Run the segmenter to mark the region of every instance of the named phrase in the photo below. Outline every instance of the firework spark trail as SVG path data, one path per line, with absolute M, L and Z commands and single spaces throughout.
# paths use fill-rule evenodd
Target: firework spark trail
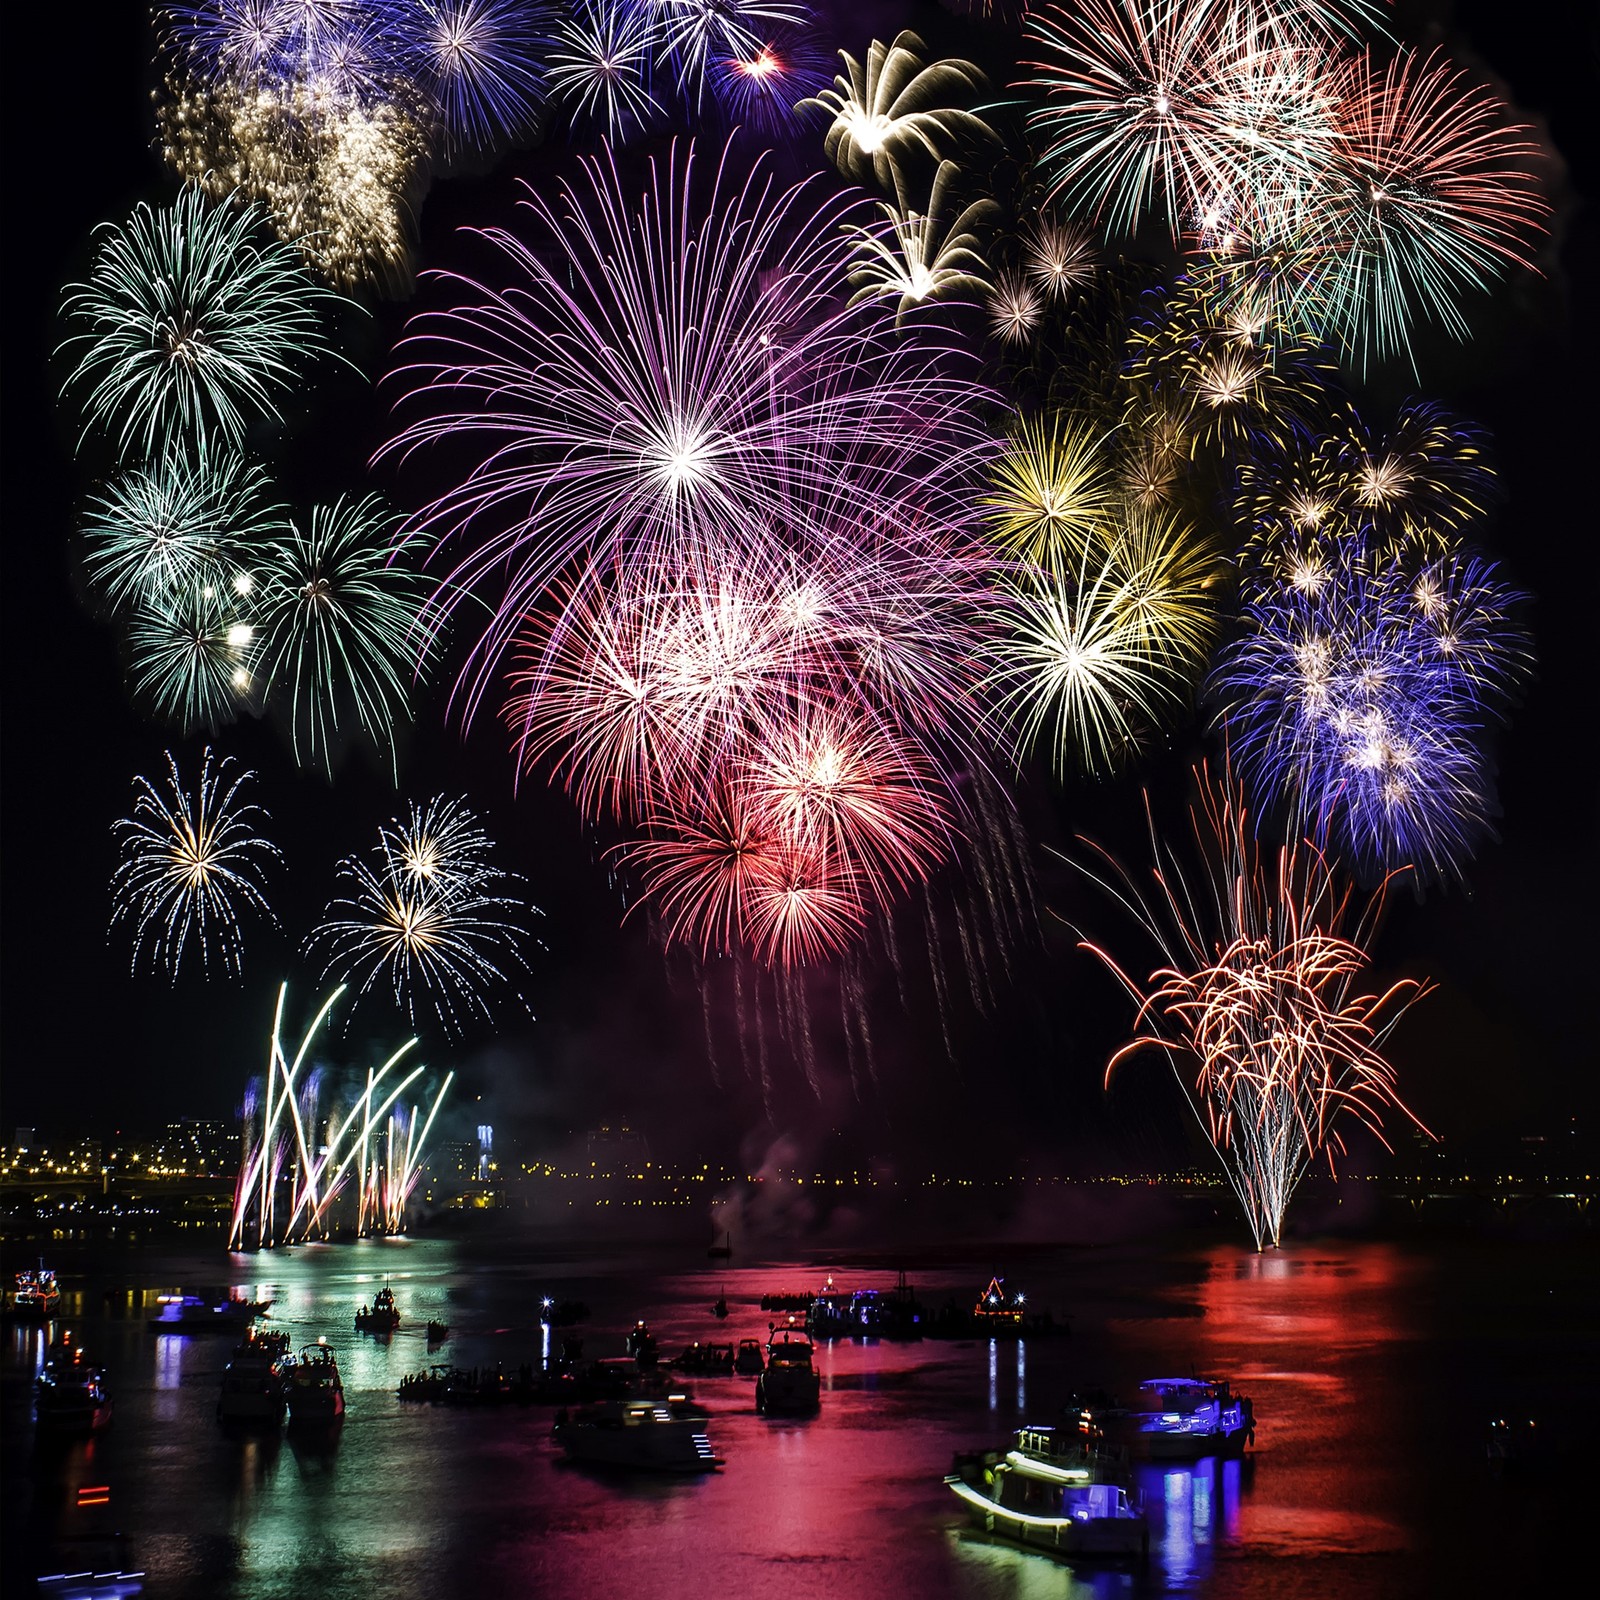
M 1166 1053 L 1191 1108 L 1209 1136 L 1261 1249 L 1279 1243 L 1286 1207 L 1311 1161 L 1344 1151 L 1337 1123 L 1352 1115 L 1382 1139 L 1382 1112 L 1391 1107 L 1411 1116 L 1397 1096 L 1394 1071 L 1380 1052 L 1392 1028 L 1431 985 L 1406 978 L 1381 993 L 1359 992 L 1390 877 L 1364 904 L 1315 845 L 1264 847 L 1230 776 L 1215 784 L 1203 767 L 1197 773 L 1201 797 L 1189 812 L 1201 868 L 1189 871 L 1176 848 L 1161 842 L 1146 798 L 1153 867 L 1148 888 L 1093 841 L 1081 840 L 1098 858 L 1098 865 L 1072 864 L 1130 913 L 1158 950 L 1160 963 L 1142 981 L 1100 945 L 1080 935 L 1080 944 L 1104 963 L 1138 1006 L 1133 1038 L 1111 1057 L 1106 1077 L 1135 1052 L 1152 1047 Z
M 166 784 L 137 777 L 132 815 L 113 824 L 121 857 L 112 878 L 112 926 L 131 921 L 135 930 L 132 964 L 136 971 L 147 952 L 152 968 L 164 968 L 175 981 L 185 951 L 195 945 L 207 972 L 216 961 L 227 975 L 238 976 L 242 965 L 240 910 L 248 910 L 276 924 L 264 893 L 267 871 L 283 860 L 277 848 L 257 831 L 269 817 L 264 808 L 245 797 L 255 773 L 237 769 L 232 757 L 215 758 L 207 746 L 195 789 L 186 789 L 175 758 L 169 752 Z

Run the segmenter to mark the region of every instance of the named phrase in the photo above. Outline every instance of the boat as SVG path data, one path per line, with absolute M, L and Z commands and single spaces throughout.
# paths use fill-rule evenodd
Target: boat
M 224 1370 L 216 1411 L 217 1419 L 223 1423 L 268 1424 L 275 1426 L 282 1421 L 286 1404 L 284 1373 L 279 1363 L 287 1348 L 287 1334 L 256 1334 L 251 1331 L 235 1349 Z
M 901 1271 L 892 1290 L 861 1289 L 846 1294 L 835 1289 L 830 1276 L 822 1292 L 815 1296 L 806 1314 L 807 1329 L 814 1338 L 873 1338 L 895 1340 L 914 1340 L 922 1338 L 926 1313 Z
M 42 1260 L 36 1269 L 26 1269 L 16 1273 L 9 1306 L 11 1313 L 19 1319 L 34 1320 L 45 1320 L 56 1314 L 61 1299 L 61 1295 L 54 1271 L 45 1267 Z
M 36 1386 L 36 1419 L 40 1432 L 61 1435 L 88 1434 L 104 1428 L 111 1420 L 112 1404 L 103 1370 L 87 1359 L 82 1349 L 73 1343 L 69 1332 L 63 1331 L 62 1338 L 51 1347 Z
M 734 1375 L 736 1358 L 734 1348 L 731 1344 L 701 1344 L 697 1341 L 686 1348 L 671 1364 L 677 1371 L 706 1376 L 730 1376 Z
M 732 1257 L 731 1231 L 724 1234 L 724 1241 L 720 1244 L 715 1244 L 707 1250 L 707 1258 L 726 1260 Z
M 150 1322 L 151 1332 L 158 1334 L 169 1333 L 236 1332 L 266 1313 L 272 1301 L 254 1301 L 231 1291 L 224 1296 L 186 1293 L 159 1297 L 160 1311 Z
M 1081 1409 L 1081 1418 L 1104 1432 L 1105 1438 L 1141 1456 L 1156 1459 L 1194 1459 L 1214 1455 L 1240 1455 L 1254 1436 L 1254 1407 L 1249 1398 L 1234 1393 L 1227 1381 L 1193 1377 L 1150 1379 L 1141 1384 L 1137 1403 L 1132 1407 L 1091 1404 Z
M 431 1318 L 426 1325 L 426 1337 L 429 1345 L 434 1346 L 444 1342 L 449 1338 L 450 1329 L 448 1324 Z
M 735 1370 L 738 1375 L 759 1377 L 764 1370 L 765 1364 L 761 1343 L 755 1338 L 744 1338 L 739 1341 L 735 1359 Z
M 923 1323 L 923 1332 L 930 1337 L 961 1339 L 981 1338 L 1007 1340 L 1053 1336 L 1069 1331 L 1064 1323 L 1057 1323 L 1050 1310 L 1028 1306 L 1026 1296 L 1021 1292 L 1007 1293 L 1003 1276 L 995 1274 L 969 1310 L 953 1297 Z
M 354 1318 L 354 1324 L 357 1331 L 378 1335 L 390 1334 L 399 1326 L 401 1319 L 391 1288 L 386 1284 L 376 1295 L 370 1308 L 364 1305 Z
M 284 1368 L 287 1407 L 290 1427 L 325 1426 L 340 1422 L 346 1410 L 342 1383 L 333 1351 L 320 1338 L 317 1344 L 305 1347 Z
M 658 1358 L 657 1342 L 644 1319 L 639 1319 L 627 1335 L 626 1344 L 627 1353 L 641 1368 L 654 1366 Z
M 670 1398 L 625 1397 L 558 1413 L 551 1433 L 571 1460 L 585 1465 L 683 1473 L 715 1470 L 724 1464 L 711 1448 L 703 1413 L 680 1407 Z
M 713 1304 L 711 1308 L 711 1314 L 720 1320 L 726 1319 L 729 1314 L 729 1309 L 726 1299 L 725 1290 L 719 1289 L 719 1297 Z
M 820 1378 L 813 1365 L 814 1346 L 810 1337 L 802 1329 L 786 1327 L 773 1331 L 766 1348 L 766 1368 L 757 1381 L 755 1393 L 756 1410 L 766 1415 L 810 1415 L 820 1407 Z
M 964 1504 L 975 1525 L 1018 1544 L 1068 1558 L 1142 1558 L 1148 1553 L 1149 1531 L 1143 1512 L 1131 1502 L 1120 1455 L 1084 1445 L 1075 1434 L 1049 1426 L 1020 1429 L 1011 1450 L 958 1454 L 944 1481 Z

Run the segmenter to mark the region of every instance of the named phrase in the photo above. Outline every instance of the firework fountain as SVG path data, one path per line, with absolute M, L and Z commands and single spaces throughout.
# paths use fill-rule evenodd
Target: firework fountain
M 426 1141 L 455 1074 L 447 1073 L 424 1110 L 426 1085 L 409 1104 L 403 1099 L 427 1070 L 409 1059 L 418 1042 L 414 1037 L 367 1074 L 363 1089 L 346 1102 L 325 1091 L 321 1073 L 306 1067 L 313 1043 L 345 991 L 342 984 L 324 998 L 291 1057 L 285 1046 L 283 1031 L 288 985 L 280 986 L 264 1080 L 247 1104 L 244 1156 L 235 1192 L 229 1247 L 269 1247 L 343 1231 L 388 1234 L 405 1231 L 409 1199 L 420 1177 Z
M 1103 948 L 1085 939 L 1082 945 L 1102 960 L 1138 1006 L 1133 1038 L 1111 1057 L 1106 1077 L 1129 1055 L 1146 1048 L 1165 1050 L 1248 1219 L 1258 1249 L 1279 1245 L 1286 1207 L 1313 1160 L 1344 1151 L 1337 1121 L 1348 1111 L 1382 1138 L 1381 1111 L 1388 1104 L 1411 1116 L 1396 1095 L 1394 1073 L 1380 1049 L 1402 1015 L 1430 986 L 1418 980 L 1404 979 L 1377 995 L 1358 991 L 1384 901 L 1382 889 L 1362 903 L 1331 861 L 1313 846 L 1264 846 L 1230 777 L 1217 785 L 1200 769 L 1200 799 L 1190 815 L 1203 869 L 1187 875 L 1175 851 L 1160 840 L 1151 819 L 1152 889 L 1147 889 L 1095 845 L 1110 874 L 1083 865 L 1080 869 L 1130 911 L 1155 943 L 1161 960 L 1142 982 Z

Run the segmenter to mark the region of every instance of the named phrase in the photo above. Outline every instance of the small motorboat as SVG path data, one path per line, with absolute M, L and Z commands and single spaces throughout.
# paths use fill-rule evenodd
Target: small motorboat
M 729 1314 L 729 1310 L 724 1290 L 719 1290 L 719 1297 L 713 1304 L 711 1308 L 711 1314 L 720 1320 L 726 1319 Z
M 63 1331 L 62 1338 L 51 1348 L 37 1382 L 36 1417 L 40 1434 L 83 1435 L 103 1429 L 111 1420 L 112 1404 L 103 1371 L 86 1357 L 84 1351 L 73 1343 L 70 1333 Z
M 959 1454 L 944 1481 L 965 1505 L 977 1527 L 1030 1548 L 1069 1558 L 1141 1558 L 1148 1553 L 1148 1524 L 1141 1510 L 1131 1503 L 1125 1481 L 1125 1457 L 1085 1444 L 1075 1434 L 1046 1426 L 1020 1429 L 1013 1449 Z
M 41 1258 L 37 1269 L 26 1269 L 16 1273 L 8 1307 L 12 1315 L 23 1320 L 43 1321 L 55 1315 L 60 1303 L 61 1295 L 54 1271 L 45 1267 Z
M 267 1312 L 271 1302 L 251 1300 L 230 1290 L 225 1296 L 186 1293 L 159 1297 L 160 1311 L 150 1322 L 151 1331 L 156 1334 L 173 1333 L 238 1332 Z
M 376 1295 L 370 1307 L 364 1305 L 355 1315 L 354 1324 L 357 1331 L 382 1336 L 390 1334 L 399 1326 L 401 1319 L 391 1288 L 386 1284 Z
M 305 1347 L 284 1366 L 286 1400 L 290 1427 L 329 1426 L 341 1422 L 345 1412 L 344 1392 L 334 1353 L 322 1339 L 317 1344 Z
M 702 1344 L 696 1342 L 688 1346 L 671 1364 L 677 1371 L 704 1376 L 732 1376 L 735 1371 L 736 1356 L 732 1344 Z
M 760 1342 L 753 1338 L 744 1338 L 739 1341 L 735 1359 L 735 1370 L 738 1375 L 759 1377 L 765 1368 L 765 1362 Z
M 248 1335 L 235 1349 L 224 1370 L 216 1411 L 217 1419 L 225 1424 L 268 1425 L 275 1427 L 282 1421 L 286 1407 L 285 1380 L 279 1360 L 287 1348 L 287 1335 L 279 1333 L 267 1335 Z
M 444 1342 L 449 1338 L 450 1329 L 448 1324 L 431 1318 L 426 1325 L 426 1333 L 427 1341 L 430 1346 L 435 1346 Z
M 674 1403 L 682 1396 L 661 1398 L 626 1397 L 579 1408 L 568 1416 L 565 1410 L 558 1412 L 552 1432 L 570 1460 L 585 1465 L 680 1473 L 712 1471 L 724 1464 L 711 1448 L 703 1413 Z
M 774 1329 L 766 1349 L 766 1367 L 756 1383 L 755 1402 L 757 1411 L 765 1415 L 811 1415 L 820 1407 L 820 1377 L 814 1369 L 812 1340 L 801 1328 Z

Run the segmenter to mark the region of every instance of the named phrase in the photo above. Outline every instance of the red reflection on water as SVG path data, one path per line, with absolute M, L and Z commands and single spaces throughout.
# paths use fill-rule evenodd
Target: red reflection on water
M 1196 1544 L 1202 1520 L 1257 1552 L 1367 1554 L 1404 1550 L 1412 1544 L 1410 1509 L 1416 1499 L 1398 1434 L 1407 1427 L 1414 1403 L 1396 1350 L 1420 1338 L 1411 1309 L 1417 1274 L 1414 1261 L 1389 1245 L 1363 1244 L 1352 1248 L 1299 1246 L 1263 1254 L 1220 1248 L 1203 1258 L 1192 1360 L 1203 1373 L 1229 1379 L 1254 1401 L 1257 1440 L 1241 1472 L 1194 1476 L 1188 1486 Z

